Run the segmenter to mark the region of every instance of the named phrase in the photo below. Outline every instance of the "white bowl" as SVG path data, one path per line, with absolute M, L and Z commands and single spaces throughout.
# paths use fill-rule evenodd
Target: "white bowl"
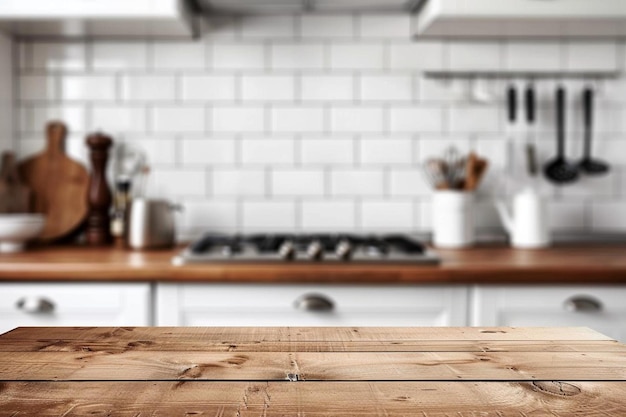
M 45 217 L 40 214 L 0 214 L 0 253 L 7 253 L 18 252 L 23 250 L 25 243 L 29 240 L 36 238 L 43 230 L 45 223 Z

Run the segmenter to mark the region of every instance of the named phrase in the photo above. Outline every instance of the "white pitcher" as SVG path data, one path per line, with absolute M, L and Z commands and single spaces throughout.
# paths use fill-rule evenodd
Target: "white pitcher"
M 546 202 L 541 195 L 531 188 L 527 188 L 513 196 L 513 202 L 512 213 L 510 213 L 504 201 L 496 201 L 496 205 L 502 222 L 511 239 L 512 246 L 518 248 L 540 248 L 549 246 L 551 242 L 550 233 L 550 224 Z

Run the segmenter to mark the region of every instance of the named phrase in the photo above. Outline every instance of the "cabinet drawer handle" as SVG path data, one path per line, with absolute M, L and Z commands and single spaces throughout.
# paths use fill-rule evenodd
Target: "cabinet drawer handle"
M 294 305 L 296 309 L 304 311 L 313 311 L 317 312 L 328 311 L 332 311 L 334 308 L 334 303 L 327 297 L 323 295 L 319 294 L 305 294 L 295 300 Z
M 16 304 L 17 309 L 30 314 L 40 314 L 53 313 L 55 306 L 53 302 L 45 298 L 41 297 L 23 297 L 18 300 Z
M 564 306 L 566 310 L 573 312 L 597 312 L 602 311 L 603 307 L 602 303 L 598 300 L 592 297 L 588 296 L 574 296 L 565 301 Z

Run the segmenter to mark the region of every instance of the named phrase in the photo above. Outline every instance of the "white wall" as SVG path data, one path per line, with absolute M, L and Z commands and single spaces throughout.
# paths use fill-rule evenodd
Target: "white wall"
M 504 81 L 487 83 L 497 100 L 484 105 L 471 100 L 469 81 L 440 82 L 424 76 L 424 70 L 502 70 L 507 68 L 546 71 L 623 70 L 624 44 L 611 42 L 475 43 L 410 41 L 408 16 L 370 15 L 314 16 L 307 15 L 219 19 L 201 42 L 75 42 L 57 43 L 25 42 L 20 44 L 19 80 L 20 154 L 26 154 L 41 148 L 43 123 L 54 116 L 67 120 L 72 131 L 70 151 L 84 158 L 83 137 L 98 127 L 146 149 L 153 167 L 151 191 L 185 203 L 184 235 L 194 234 L 207 229 L 232 231 L 293 230 L 421 231 L 430 229 L 430 190 L 421 173 L 420 162 L 454 143 L 462 150 L 475 149 L 490 159 L 492 168 L 480 192 L 479 228 L 487 229 L 500 227 L 491 202 L 505 163 Z M 626 146 L 624 112 L 626 85 L 622 77 L 603 84 L 597 107 L 596 153 L 614 165 L 611 175 L 597 179 L 585 178 L 575 185 L 558 189 L 545 184 L 558 230 L 626 230 Z M 553 93 L 557 80 L 541 80 L 538 145 L 543 162 L 554 154 Z M 583 81 L 570 80 L 572 106 L 569 119 L 571 157 L 579 157 L 582 125 L 578 103 Z
M 12 149 L 14 132 L 13 127 L 13 110 L 14 106 L 13 87 L 13 50 L 11 40 L 0 32 L 0 151 Z

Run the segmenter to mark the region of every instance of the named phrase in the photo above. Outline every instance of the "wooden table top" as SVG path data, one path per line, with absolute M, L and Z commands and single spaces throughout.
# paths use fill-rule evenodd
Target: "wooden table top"
M 40 248 L 21 253 L 0 255 L 0 281 L 153 281 L 178 282 L 323 283 L 391 284 L 415 283 L 451 284 L 507 284 L 626 284 L 626 246 L 617 244 L 609 245 L 561 246 L 540 250 L 515 250 L 499 246 L 482 246 L 460 250 L 436 250 L 443 261 L 438 266 L 327 264 L 212 264 L 173 266 L 170 260 L 182 249 L 143 252 L 109 248 L 67 247 Z
M 193 415 L 246 417 L 253 416 L 459 416 L 622 416 L 626 415 L 626 346 L 586 328 L 19 328 L 0 336 L 0 416 L 189 416 Z

